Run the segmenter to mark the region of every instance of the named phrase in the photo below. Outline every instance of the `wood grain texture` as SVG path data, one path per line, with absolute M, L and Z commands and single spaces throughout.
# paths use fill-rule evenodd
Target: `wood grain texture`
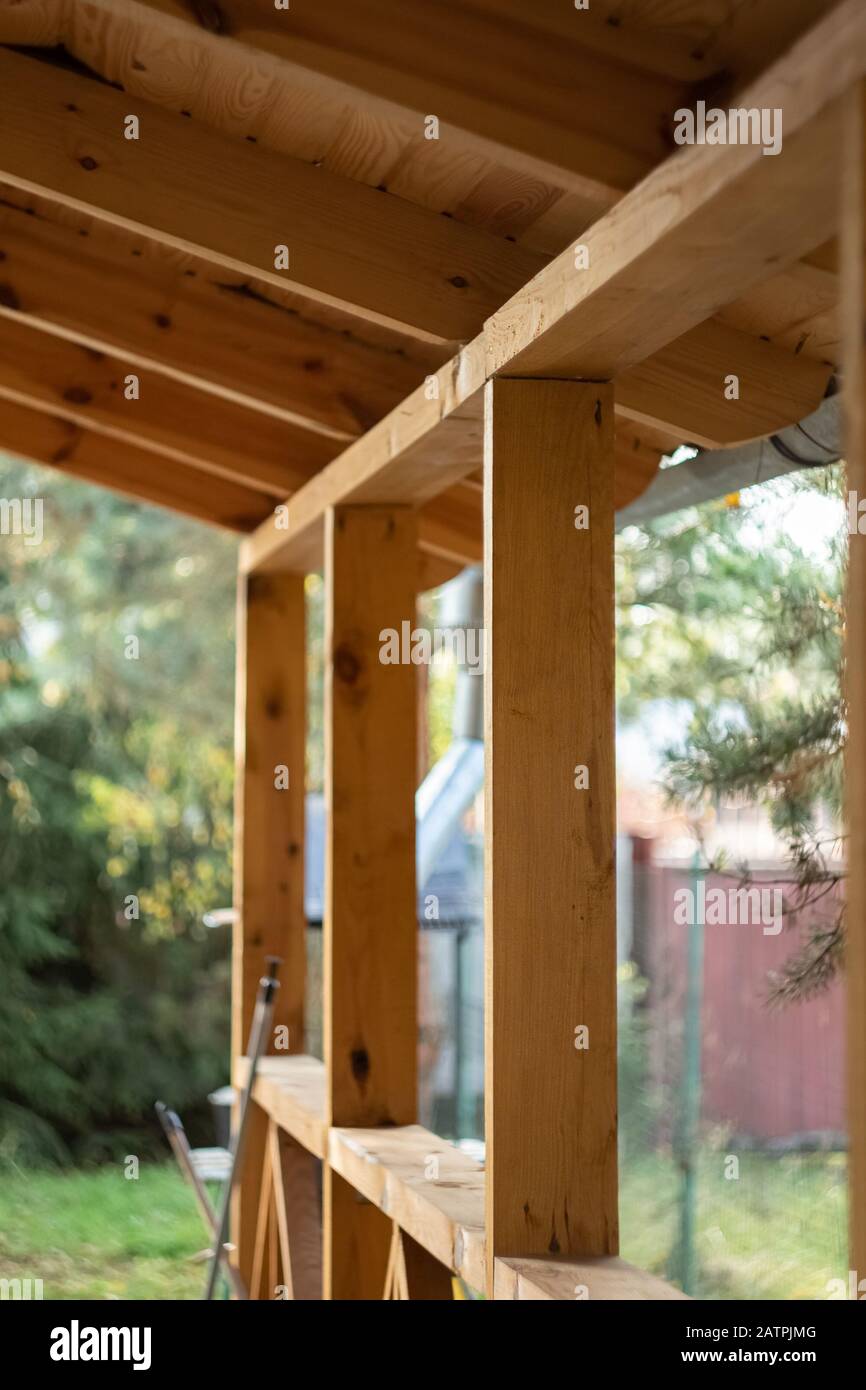
M 840 137 L 840 96 L 866 72 L 866 8 L 857 0 L 844 0 L 739 97 L 742 106 L 783 111 L 784 146 L 780 154 L 766 158 L 759 145 L 684 146 L 581 236 L 589 255 L 589 268 L 576 271 L 572 247 L 561 254 L 486 323 L 487 375 L 614 377 L 664 346 L 767 277 L 768 266 L 780 270 L 834 234 L 838 219 L 835 157 Z
M 848 724 L 846 759 L 845 813 L 848 842 L 846 969 L 848 1049 L 848 1185 L 850 1268 L 862 1272 L 866 1267 L 866 535 L 849 535 L 846 611 L 846 655 L 845 688 Z M 860 83 L 850 92 L 846 103 L 844 157 L 841 188 L 842 324 L 844 342 L 847 488 L 862 502 L 866 497 L 866 279 L 866 84 Z
M 324 1219 L 325 1237 L 323 1263 L 323 1295 L 326 1300 L 381 1300 L 385 1286 L 392 1240 L 392 1224 L 382 1212 L 358 1193 L 326 1164 L 324 1170 Z
M 302 1054 L 267 1056 L 261 1059 L 255 1085 L 254 1098 L 257 1104 L 287 1133 L 317 1158 L 323 1158 L 327 1150 L 327 1130 L 324 1119 L 325 1103 L 325 1072 L 322 1060 Z M 248 1073 L 248 1062 L 245 1057 L 235 1058 L 232 1076 L 232 1084 L 240 1088 L 245 1084 Z
M 233 531 L 252 532 L 267 515 L 273 515 L 274 497 L 249 485 L 214 475 L 204 477 L 199 469 L 173 462 L 161 470 L 153 452 L 86 428 L 77 422 L 0 397 L 0 447 L 9 453 L 55 469 L 69 476 Z
M 442 1265 L 462 1276 L 473 1288 L 484 1287 L 484 1169 L 474 1158 L 419 1125 L 378 1129 L 331 1129 L 329 1137 L 329 1161 L 332 1168 L 390 1217 Z
M 281 1265 L 281 1283 L 285 1286 L 288 1299 L 304 1301 L 320 1300 L 322 1296 L 322 1226 L 317 1185 L 315 1161 L 307 1151 L 272 1121 L 269 1130 L 269 1144 L 274 1185 L 274 1198 Z
M 415 666 L 382 664 L 380 632 L 415 620 L 416 518 L 407 508 L 345 508 L 329 513 L 326 553 L 326 639 L 325 750 L 326 848 L 324 950 L 324 1043 L 328 1082 L 326 1113 L 329 1123 L 340 1125 L 394 1125 L 414 1122 L 416 1105 L 417 993 L 414 806 L 416 750 Z
M 220 0 L 216 28 L 180 0 L 89 0 L 87 23 L 75 23 L 74 6 L 51 0 L 53 23 L 41 0 L 31 0 L 32 19 L 0 13 L 0 36 L 7 40 L 59 43 L 127 90 L 208 121 L 227 133 L 254 138 L 295 157 L 319 158 L 353 178 L 387 186 L 438 210 L 513 220 L 525 201 L 528 222 L 537 203 L 568 187 L 599 203 L 634 183 L 664 153 L 672 116 L 686 84 L 651 67 L 636 78 L 633 55 L 589 51 L 582 43 L 587 17 L 573 15 L 552 35 L 524 8 L 518 17 L 446 0 L 430 8 L 401 5 L 398 0 L 294 0 L 289 16 L 255 0 Z M 436 112 L 444 128 L 440 141 L 424 140 L 424 116 Z M 609 120 L 602 124 L 595 113 L 605 99 L 611 104 Z M 438 156 L 445 142 L 451 147 L 446 167 Z M 529 185 L 521 199 L 514 184 Z
M 613 1255 L 617 1249 L 615 811 L 614 753 L 613 404 L 610 387 L 583 383 L 499 380 L 487 384 L 485 395 L 485 621 L 487 640 L 485 688 L 485 916 L 486 938 L 485 1055 L 486 1212 L 488 1291 L 492 1291 L 495 1255 Z M 589 529 L 575 528 L 577 505 L 589 507 Z M 589 788 L 575 788 L 575 769 L 588 768 Z M 578 1050 L 576 1028 L 588 1029 L 588 1048 Z
M 677 430 L 683 439 L 706 448 L 728 447 L 766 436 L 805 418 L 818 408 L 824 396 L 833 366 L 816 361 L 709 319 L 616 379 L 616 416 L 667 431 Z M 725 387 L 730 376 L 738 378 L 738 398 L 730 399 Z
M 486 316 L 544 263 L 536 253 L 299 160 L 292 161 L 255 145 L 230 141 L 204 126 L 70 72 L 0 50 L 0 178 L 268 283 L 282 285 L 432 340 L 465 339 L 477 331 Z M 142 126 L 139 140 L 124 139 L 124 119 L 133 106 Z M 289 267 L 275 269 L 275 247 L 289 247 Z
M 687 1295 L 658 1277 L 631 1265 L 616 1256 L 567 1260 L 550 1258 L 498 1258 L 495 1263 L 495 1298 L 528 1301 L 581 1301 L 619 1300 L 677 1301 L 687 1299 Z
M 0 184 L 0 314 L 19 316 L 36 325 L 215 393 L 243 402 L 286 421 L 346 442 L 362 433 L 392 408 L 450 353 L 447 347 L 425 344 L 270 285 L 252 286 L 244 276 L 79 213 L 57 207 L 24 191 Z
M 383 1299 L 393 1301 L 453 1301 L 452 1279 L 449 1271 L 408 1235 L 394 1223 Z
M 272 1249 L 272 1221 L 274 1194 L 273 1163 L 271 1136 L 275 1125 L 269 1119 L 265 1125 L 261 1115 L 253 1114 L 252 1119 L 253 1131 L 264 1130 L 263 1158 L 260 1170 L 256 1167 L 255 1172 L 259 1173 L 256 1195 L 257 1205 L 254 1243 L 248 1289 L 248 1296 L 252 1301 L 266 1300 L 274 1297 L 271 1270 L 276 1251 Z M 249 1182 L 251 1189 L 256 1185 L 251 1164 L 244 1180 Z
M 109 354 L 39 330 L 19 319 L 0 315 L 0 397 L 48 412 L 115 440 L 120 451 L 125 443 L 153 452 L 152 470 L 170 475 L 177 463 L 256 488 L 282 501 L 305 482 L 340 450 L 340 443 L 324 435 L 275 418 Z M 135 375 L 137 397 L 127 398 L 128 376 Z
M 241 576 L 238 597 L 235 745 L 236 750 L 234 904 L 238 917 L 233 928 L 232 971 L 232 1057 L 237 1058 L 246 1051 L 259 981 L 268 955 L 282 958 L 272 1026 L 288 1029 L 284 1051 L 301 1052 L 304 1038 L 304 991 L 306 962 L 304 902 L 304 804 L 306 687 L 304 585 L 300 576 Z M 258 1174 L 257 1155 L 263 1163 L 266 1138 L 261 1122 L 264 1112 L 256 1109 L 251 1127 L 251 1153 L 233 1205 L 233 1231 L 241 1274 L 248 1283 L 252 1266 Z M 278 787 L 277 767 L 288 768 L 288 787 Z M 273 1053 L 276 1034 L 272 1034 L 267 1051 Z

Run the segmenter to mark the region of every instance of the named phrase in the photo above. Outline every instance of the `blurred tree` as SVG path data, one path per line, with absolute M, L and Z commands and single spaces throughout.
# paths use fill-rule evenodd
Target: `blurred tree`
M 842 469 L 792 476 L 746 494 L 743 505 L 707 504 L 624 532 L 618 542 L 618 670 L 621 715 L 633 718 L 644 701 L 657 698 L 687 701 L 691 714 L 685 745 L 667 750 L 664 783 L 669 801 L 699 815 L 722 797 L 762 805 L 786 846 L 791 869 L 785 904 L 787 925 L 802 925 L 802 941 L 781 972 L 771 978 L 771 995 L 777 1000 L 802 997 L 823 987 L 840 966 L 844 936 L 844 904 L 836 886 L 844 875 L 840 833 L 845 720 L 841 678 L 845 547 Z M 801 507 L 804 498 L 838 501 L 839 534 L 825 547 L 805 547 L 785 526 L 785 508 Z
M 0 469 L 0 496 L 43 498 L 43 541 L 34 547 L 18 536 L 0 537 L 0 970 L 0 1157 L 14 1160 L 138 1152 L 152 1125 L 152 1104 L 159 1095 L 179 1108 L 202 1107 L 207 1090 L 225 1080 L 227 1067 L 228 939 L 202 927 L 202 913 L 231 899 L 232 698 L 235 543 L 230 537 L 35 468 L 6 462 Z

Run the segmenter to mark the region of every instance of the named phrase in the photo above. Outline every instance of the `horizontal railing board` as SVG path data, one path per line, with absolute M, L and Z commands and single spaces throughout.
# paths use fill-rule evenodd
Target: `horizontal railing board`
M 360 1129 L 332 1128 L 325 1126 L 325 1069 L 323 1061 L 306 1055 L 268 1056 L 261 1060 L 254 1095 L 256 1102 L 283 1129 L 316 1156 L 327 1161 L 339 1175 L 437 1259 L 477 1290 L 485 1287 L 484 1166 L 464 1151 L 419 1125 Z M 495 1298 L 528 1300 L 621 1299 L 678 1299 L 686 1297 L 669 1283 L 618 1258 L 582 1259 L 510 1258 L 496 1260 Z M 243 1086 L 248 1072 L 248 1059 L 240 1057 L 235 1065 L 234 1084 Z

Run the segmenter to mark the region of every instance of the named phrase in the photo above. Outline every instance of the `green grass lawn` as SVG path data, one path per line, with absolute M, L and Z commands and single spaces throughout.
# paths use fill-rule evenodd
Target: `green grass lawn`
M 0 1180 L 0 1278 L 42 1278 L 45 1299 L 196 1299 L 202 1296 L 207 1266 L 190 1262 L 190 1257 L 206 1245 L 205 1232 L 191 1193 L 177 1169 L 169 1163 L 142 1163 L 138 1180 L 126 1180 L 121 1166 L 63 1173 L 51 1172 L 15 1173 L 5 1169 Z
M 696 1297 L 716 1299 L 826 1299 L 828 1279 L 848 1277 L 845 1155 L 835 1153 L 774 1155 L 749 1151 L 739 1153 L 739 1178 L 725 1179 L 725 1152 L 704 1153 L 699 1164 L 696 1205 L 696 1246 L 699 1280 Z M 621 1253 L 629 1262 L 670 1278 L 675 1271 L 669 1257 L 676 1245 L 679 1215 L 680 1179 L 672 1159 L 653 1153 L 624 1164 L 621 1179 Z
M 0 1182 L 0 1278 L 42 1278 L 45 1299 L 199 1299 L 204 1288 L 205 1266 L 189 1259 L 205 1245 L 204 1231 L 191 1194 L 173 1164 L 142 1163 L 139 1180 L 125 1180 L 121 1166 L 73 1172 L 4 1173 Z M 837 1154 L 793 1155 L 741 1154 L 739 1179 L 725 1180 L 723 1153 L 704 1154 L 698 1178 L 696 1243 L 701 1281 L 697 1293 L 702 1298 L 825 1299 L 827 1279 L 847 1277 L 845 1159 Z M 671 1274 L 670 1255 L 676 1240 L 680 1187 L 673 1161 L 653 1153 L 623 1165 L 621 1207 L 622 1255 L 632 1263 L 666 1276 Z

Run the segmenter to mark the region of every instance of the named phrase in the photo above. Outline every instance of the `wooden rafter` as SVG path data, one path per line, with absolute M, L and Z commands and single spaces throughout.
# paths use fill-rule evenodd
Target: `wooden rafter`
M 46 411 L 118 441 L 154 451 L 153 469 L 166 468 L 168 459 L 250 485 L 282 499 L 309 479 L 338 451 L 339 443 L 327 436 L 260 413 L 225 398 L 196 390 L 185 383 L 109 354 L 36 329 L 8 314 L 0 317 L 0 398 Z
M 120 353 L 135 366 L 150 368 L 232 399 L 254 402 L 256 408 L 343 442 L 356 437 L 394 406 L 448 355 L 443 347 L 426 345 L 271 286 L 255 286 L 245 277 L 73 213 L 69 222 L 51 221 L 52 206 L 32 195 L 7 187 L 0 189 L 0 315 L 21 315 L 34 325 L 108 352 Z
M 70 477 L 87 481 L 137 499 L 165 507 L 185 515 L 235 531 L 248 532 L 273 511 L 273 497 L 232 480 L 212 475 L 204 481 L 201 471 L 170 461 L 160 469 L 152 452 L 87 429 L 67 419 L 8 400 L 0 400 L 0 441 L 4 450 L 23 459 L 53 467 Z
M 845 0 L 747 92 L 742 100 L 756 107 L 781 107 L 787 136 L 782 154 L 767 158 L 754 146 L 695 146 L 681 150 L 621 201 L 585 235 L 591 264 L 578 270 L 571 249 L 558 258 L 487 322 L 484 332 L 438 372 L 438 400 L 420 391 L 331 463 L 295 498 L 290 529 L 280 535 L 265 526 L 244 545 L 245 566 L 292 565 L 292 548 L 309 547 L 311 535 L 320 533 L 325 507 L 342 501 L 423 500 L 444 489 L 473 469 L 449 443 L 456 426 L 463 440 L 478 427 L 480 387 L 493 374 L 618 378 L 700 324 L 718 307 L 729 301 L 834 235 L 838 221 L 835 154 L 841 126 L 837 99 L 866 68 L 866 12 L 858 0 Z
M 286 11 L 244 0 L 220 0 L 219 8 L 191 8 L 180 0 L 90 0 L 91 24 L 78 26 L 73 5 L 18 7 L 0 23 L 0 41 L 63 45 L 133 93 L 177 105 L 179 96 L 193 115 L 311 158 L 313 151 L 333 166 L 411 198 L 426 184 L 428 197 L 455 185 L 443 162 L 463 159 L 470 182 L 495 162 L 529 179 L 578 192 L 600 209 L 632 185 L 668 151 L 672 114 L 686 96 L 685 82 L 584 44 L 584 17 L 576 13 L 554 34 L 534 25 L 532 12 L 503 15 L 444 0 L 434 6 L 400 5 L 391 0 L 296 2 Z M 424 120 L 432 112 L 441 122 L 440 143 L 424 139 Z M 301 106 L 311 113 L 304 134 L 291 127 L 291 118 Z M 174 69 L 165 51 L 173 47 L 183 58 Z M 246 94 L 241 110 L 235 94 Z
M 433 340 L 462 339 L 476 331 L 483 317 L 540 268 L 541 258 L 504 240 L 299 160 L 292 161 L 259 146 L 229 140 L 205 127 L 70 71 L 0 50 L 0 177 L 15 186 L 44 195 L 266 283 L 274 283 Z M 124 138 L 126 115 L 137 115 L 143 132 L 140 139 Z M 288 265 L 277 268 L 283 246 Z
M 691 145 L 661 166 L 583 235 L 589 267 L 578 271 L 570 248 L 489 319 L 485 329 L 487 374 L 614 377 L 704 320 L 715 310 L 767 278 L 768 266 L 781 269 L 833 235 L 839 220 L 835 155 L 840 135 L 839 97 L 866 69 L 866 11 L 858 0 L 845 0 L 739 98 L 744 107 L 782 111 L 784 147 L 778 155 L 766 157 L 760 145 Z

